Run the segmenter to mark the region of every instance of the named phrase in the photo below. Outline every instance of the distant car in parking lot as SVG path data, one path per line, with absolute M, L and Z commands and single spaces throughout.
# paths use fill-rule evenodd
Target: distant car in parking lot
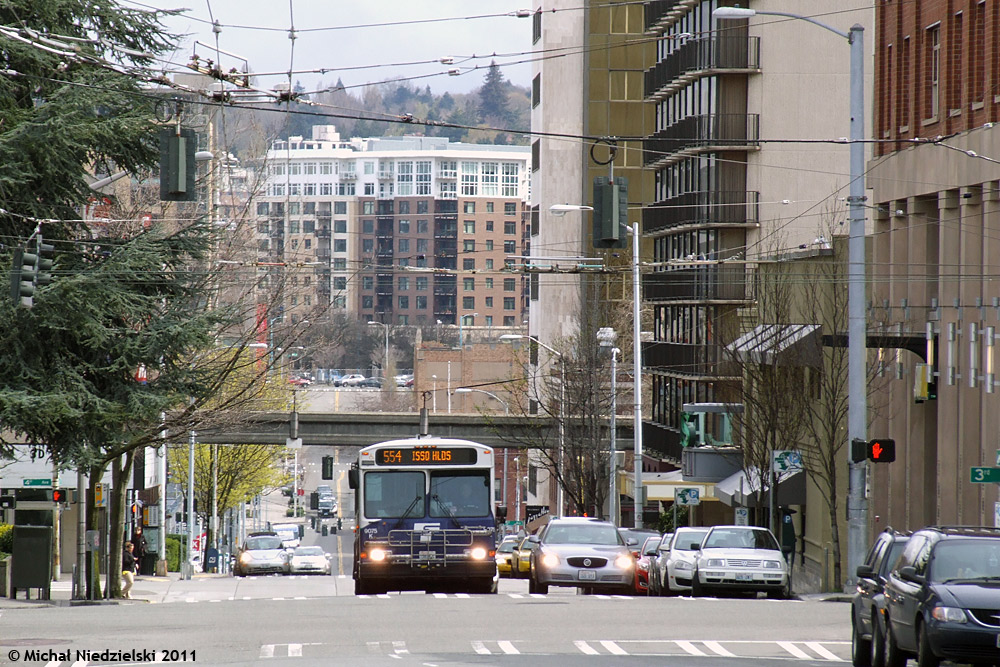
M 334 386 L 357 386 L 361 381 L 365 380 L 365 376 L 360 374 L 348 374 L 337 378 L 334 382 Z
M 413 374 L 402 374 L 394 376 L 394 381 L 397 387 L 401 387 L 412 386 Z M 409 382 L 411 384 L 406 384 Z
M 910 656 L 915 657 L 920 667 L 935 667 L 944 660 L 977 664 L 1000 664 L 1000 528 L 968 526 L 936 526 L 914 531 L 885 582 L 885 667 L 903 667 Z
M 852 664 L 856 667 L 884 667 L 884 630 L 882 617 L 885 608 L 884 585 L 890 571 L 897 561 L 909 538 L 909 533 L 898 532 L 890 527 L 881 532 L 876 538 L 863 564 L 858 566 L 856 591 L 852 598 L 851 618 L 852 628 Z
M 699 597 L 710 593 L 729 592 L 766 592 L 768 597 L 782 599 L 790 597 L 790 581 L 787 564 L 776 540 L 768 529 L 748 526 L 725 525 L 712 527 L 701 543 L 692 578 L 692 594 Z
M 302 377 L 291 377 L 288 382 L 291 384 L 301 387 L 305 387 L 309 386 L 313 383 L 310 379 Z
M 366 388 L 382 388 L 383 382 L 382 378 L 376 377 L 370 377 L 359 380 L 355 386 Z

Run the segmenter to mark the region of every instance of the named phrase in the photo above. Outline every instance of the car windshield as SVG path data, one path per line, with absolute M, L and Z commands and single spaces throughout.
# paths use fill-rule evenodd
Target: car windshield
M 281 549 L 281 538 L 274 536 L 260 536 L 248 538 L 245 544 L 245 550 L 268 550 Z
M 516 543 L 508 541 L 500 544 L 497 551 L 501 553 L 508 553 L 513 551 L 515 544 Z
M 988 538 L 964 538 L 942 540 L 935 546 L 929 579 L 934 582 L 945 582 L 951 580 L 984 579 L 1000 578 L 1000 540 Z
M 309 546 L 305 547 L 299 547 L 295 549 L 294 556 L 324 556 L 324 552 L 322 548 L 318 546 Z
M 659 541 L 659 537 L 651 537 L 646 540 L 643 546 L 642 551 L 643 555 L 654 555 L 656 554 Z
M 707 536 L 702 546 L 703 549 L 712 548 L 723 548 L 779 550 L 777 543 L 769 531 L 750 528 L 726 528 L 712 530 Z
M 609 524 L 598 524 L 564 525 L 555 524 L 548 526 L 543 541 L 548 544 L 579 544 L 602 545 L 623 545 L 622 539 L 613 525 Z
M 490 486 L 487 474 L 482 472 L 467 473 L 441 472 L 431 472 L 430 516 L 437 518 L 448 517 L 480 517 L 487 516 L 491 510 Z
M 709 530 L 689 530 L 679 529 L 675 535 L 673 548 L 683 551 L 692 551 L 691 544 L 699 545 Z M 695 551 L 699 547 L 695 547 Z

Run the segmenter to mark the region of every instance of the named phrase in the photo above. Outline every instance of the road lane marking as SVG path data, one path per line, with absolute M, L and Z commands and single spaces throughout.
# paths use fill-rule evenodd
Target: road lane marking
M 433 593 L 434 597 L 439 599 L 448 597 L 448 595 L 444 593 Z
M 392 644 L 393 644 L 394 652 L 397 654 L 409 654 L 409 652 L 405 645 L 405 641 L 393 641 Z
M 722 647 L 720 643 L 716 641 L 704 641 L 703 644 L 710 650 L 721 656 L 728 657 L 738 657 L 723 647 Z
M 804 644 L 824 659 L 830 661 L 845 661 L 828 650 L 818 642 L 807 642 Z
M 628 655 L 628 652 L 623 649 L 613 641 L 603 640 L 599 643 L 613 655 Z
M 473 649 L 477 654 L 484 655 L 492 655 L 491 651 L 487 648 L 483 642 L 479 641 L 472 641 L 471 644 Z
M 264 658 L 270 658 L 274 657 L 275 649 L 275 644 L 268 644 L 266 645 L 262 645 L 259 657 L 263 659 Z
M 675 641 L 675 644 L 689 654 L 695 656 L 706 656 L 707 654 L 702 651 L 695 646 L 692 642 L 688 641 Z
M 462 598 L 464 599 L 471 598 L 470 594 L 466 593 L 456 593 L 455 596 L 457 598 Z
M 302 657 L 303 645 L 301 644 L 288 644 L 288 657 Z
M 600 652 L 590 646 L 587 642 L 583 641 L 574 641 L 574 645 L 582 652 L 587 655 L 600 655 Z
M 507 595 L 509 596 L 508 597 L 515 599 L 522 599 L 524 596 L 521 594 L 511 593 Z
M 520 654 L 519 649 L 518 651 L 510 641 L 498 641 L 497 643 L 499 648 L 506 654 Z
M 380 646 L 381 642 L 375 641 L 368 641 L 367 646 L 370 653 L 376 653 L 380 652 Z
M 789 653 L 798 658 L 807 660 L 811 660 L 813 657 L 806 653 L 796 646 L 794 643 L 790 642 L 778 641 L 777 644 Z

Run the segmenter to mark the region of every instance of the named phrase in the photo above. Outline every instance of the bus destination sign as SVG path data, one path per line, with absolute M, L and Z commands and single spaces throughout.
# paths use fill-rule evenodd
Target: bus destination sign
M 417 448 L 403 448 L 387 447 L 376 449 L 375 454 L 375 464 L 382 466 L 422 466 L 445 465 L 468 465 L 477 463 L 477 450 L 470 447 L 439 447 Z

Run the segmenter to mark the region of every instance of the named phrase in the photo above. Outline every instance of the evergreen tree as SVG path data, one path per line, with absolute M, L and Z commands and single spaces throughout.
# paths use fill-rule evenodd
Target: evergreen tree
M 492 61 L 490 66 L 484 78 L 484 82 L 478 93 L 480 100 L 479 109 L 479 116 L 482 121 L 492 124 L 505 125 L 511 121 L 511 112 L 509 106 L 509 83 L 504 77 L 496 61 Z

